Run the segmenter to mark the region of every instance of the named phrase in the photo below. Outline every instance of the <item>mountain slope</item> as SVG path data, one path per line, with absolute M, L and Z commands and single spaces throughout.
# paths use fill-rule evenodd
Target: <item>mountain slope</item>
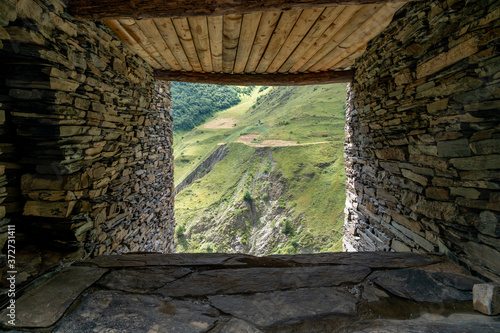
M 176 156 L 176 185 L 184 180 L 191 184 L 176 196 L 177 250 L 191 252 L 241 252 L 261 255 L 275 253 L 302 253 L 341 250 L 341 244 L 345 190 L 345 181 L 343 161 L 343 140 L 345 84 L 303 87 L 257 88 L 242 103 L 231 109 L 218 113 L 215 118 L 176 139 L 174 149 Z M 227 153 L 216 165 L 209 163 L 211 170 L 200 168 L 193 172 L 221 144 L 225 144 Z
M 212 116 L 215 112 L 223 110 L 235 105 L 241 101 L 241 96 L 247 94 L 252 88 L 246 87 L 242 88 L 233 86 L 222 86 L 207 84 L 192 84 L 180 82 L 172 82 L 172 87 L 171 91 L 173 104 L 174 126 L 175 131 L 187 131 L 192 129 L 196 126 L 201 124 L 208 118 Z

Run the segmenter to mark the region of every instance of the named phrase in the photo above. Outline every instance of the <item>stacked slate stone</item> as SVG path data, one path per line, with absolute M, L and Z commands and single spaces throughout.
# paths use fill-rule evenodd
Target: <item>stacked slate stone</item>
M 7 179 L 5 172 L 5 165 L 0 165 L 0 249 L 2 249 L 7 241 L 8 237 L 7 230 L 8 232 L 8 224 L 10 220 L 6 216 L 6 208 L 3 203 L 7 196 L 7 189 L 6 187 L 7 183 L 6 179 Z M 1 258 L 0 262 L 3 263 L 5 258 Z
M 4 203 L 8 217 L 15 223 L 20 242 L 25 237 L 30 247 L 19 248 L 21 261 L 26 257 L 36 257 L 28 275 L 34 275 L 62 258 L 48 260 L 43 251 L 60 252 L 76 258 L 133 251 L 153 251 L 167 253 L 174 250 L 172 122 L 169 83 L 155 81 L 151 67 L 133 53 L 102 23 L 78 22 L 65 13 L 64 1 L 50 0 L 9 1 L 0 4 L 6 10 L 0 17 L 0 53 L 1 61 L 0 108 L 5 115 L 5 126 L 1 125 L 1 147 L 4 153 L 0 158 L 4 167 L 0 168 L 0 199 L 5 197 L 5 173 L 8 183 L 8 196 Z
M 496 280 L 500 278 L 500 120 L 500 75 L 500 0 L 450 1 L 413 1 L 405 5 L 396 15 L 394 20 L 385 31 L 371 42 L 366 52 L 356 63 L 356 77 L 349 91 L 346 134 L 347 202 L 344 247 L 348 250 L 384 250 L 428 252 L 440 251 L 489 279 Z

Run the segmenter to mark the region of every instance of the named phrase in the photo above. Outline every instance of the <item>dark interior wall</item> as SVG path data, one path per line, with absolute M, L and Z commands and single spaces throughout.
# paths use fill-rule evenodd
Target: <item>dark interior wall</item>
M 344 248 L 349 251 L 379 250 L 432 252 L 440 251 L 482 275 L 494 280 L 500 278 L 500 77 L 499 73 L 500 1 L 485 0 L 455 1 L 415 1 L 406 4 L 396 15 L 389 27 L 369 44 L 367 51 L 355 64 L 355 79 L 349 90 L 345 150 L 347 181 L 347 197 Z
M 154 80 L 151 67 L 133 53 L 102 23 L 74 21 L 65 11 L 63 0 L 8 0 L 0 2 L 0 150 L 0 201 L 0 247 L 4 261 L 7 224 L 16 225 L 18 283 L 33 276 L 64 259 L 134 251 L 172 252 L 174 248 L 172 121 L 169 83 Z

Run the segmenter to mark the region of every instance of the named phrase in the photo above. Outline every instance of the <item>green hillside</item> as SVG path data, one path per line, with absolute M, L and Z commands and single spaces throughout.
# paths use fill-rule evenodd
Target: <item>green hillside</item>
M 305 253 L 323 251 L 340 251 L 345 197 L 345 180 L 343 158 L 345 84 L 333 85 L 271 88 L 257 87 L 248 95 L 242 95 L 242 102 L 234 107 L 218 113 L 190 132 L 176 133 L 174 143 L 176 184 L 191 185 L 176 196 L 177 241 L 177 252 L 242 252 L 260 255 L 275 253 Z M 228 154 L 209 171 L 195 169 L 218 148 L 223 144 Z M 196 180 L 196 173 L 207 174 Z
M 179 82 L 172 82 L 172 87 L 171 91 L 173 104 L 174 128 L 176 132 L 190 130 L 199 125 L 218 111 L 224 110 L 241 102 L 241 96 L 249 93 L 252 89 L 252 87 L 221 86 L 208 84 L 194 84 Z

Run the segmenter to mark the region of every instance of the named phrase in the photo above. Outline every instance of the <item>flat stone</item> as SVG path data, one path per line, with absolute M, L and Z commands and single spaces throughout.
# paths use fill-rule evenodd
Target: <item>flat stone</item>
M 292 266 L 295 264 L 284 261 L 277 260 L 269 257 L 255 257 L 250 255 L 240 254 L 229 254 L 217 253 L 213 254 L 205 253 L 159 254 L 161 253 L 136 253 L 117 256 L 113 255 L 105 255 L 83 262 L 85 264 L 95 264 L 102 268 L 125 267 L 158 266 L 204 266 L 237 267 L 283 267 Z
M 374 268 L 403 268 L 429 265 L 441 262 L 446 258 L 440 255 L 426 255 L 414 253 L 382 252 L 359 252 L 353 253 L 340 252 L 336 253 L 301 254 L 295 255 L 275 255 L 270 257 L 282 259 L 288 259 L 300 264 L 321 265 L 327 264 L 338 265 L 344 264 L 359 265 Z
M 31 201 L 27 201 L 24 207 L 24 215 L 45 217 L 62 218 L 68 217 L 71 213 L 77 201 L 59 202 Z
M 362 287 L 361 296 L 362 299 L 369 303 L 374 303 L 390 297 L 388 294 L 374 285 L 370 283 L 364 283 L 360 286 Z
M 415 204 L 413 208 L 415 212 L 422 214 L 428 217 L 433 218 L 449 221 L 454 220 L 457 214 L 457 208 L 455 204 L 447 202 L 434 201 L 430 200 L 425 200 L 421 199 Z
M 399 231 L 419 245 L 421 247 L 430 252 L 434 251 L 435 249 L 434 245 L 423 237 L 419 235 L 411 230 L 397 223 L 393 223 L 394 227 L 399 230 Z
M 478 223 L 477 228 L 481 233 L 495 237 L 500 236 L 500 224 L 499 226 L 500 215 L 495 213 L 491 211 L 482 211 L 479 216 L 479 219 Z
M 473 199 L 471 200 L 479 199 L 481 192 L 473 188 L 459 187 L 450 187 L 450 189 L 451 195 L 464 197 L 468 199 Z
M 393 160 L 406 161 L 406 153 L 402 148 L 398 148 L 392 147 L 391 148 L 387 148 L 375 151 L 377 158 L 382 159 L 389 160 Z
M 240 319 L 234 318 L 233 318 L 220 330 L 215 332 L 220 333 L 236 333 L 234 332 L 243 333 L 260 333 L 264 332 L 258 329 L 246 322 Z
M 473 305 L 475 310 L 488 315 L 495 315 L 500 314 L 500 281 L 495 283 L 486 283 L 474 285 L 473 292 Z
M 352 265 L 341 265 L 337 266 L 298 267 L 282 268 L 263 268 L 228 269 L 204 271 L 173 282 L 156 291 L 163 295 L 177 297 L 183 296 L 225 294 L 231 294 L 270 291 L 309 287 L 308 288 L 337 286 L 343 283 L 357 283 L 363 280 L 371 271 L 368 267 Z
M 315 289 L 306 289 L 290 291 L 281 291 L 269 293 L 260 293 L 252 295 L 220 295 L 208 297 L 210 304 L 224 312 L 244 320 L 249 321 L 260 327 L 265 328 L 283 324 L 290 324 L 299 323 L 304 320 L 313 320 L 328 315 L 355 316 L 357 313 L 356 307 L 357 301 L 352 295 L 340 288 L 319 288 Z
M 421 154 L 426 155 L 437 156 L 437 146 L 433 145 L 426 145 L 417 144 L 413 145 L 409 145 L 408 148 L 410 154 L 417 154 L 417 155 Z
M 475 277 L 445 272 L 429 272 L 432 278 L 447 286 L 452 287 L 459 290 L 466 291 L 472 291 L 475 284 L 479 284 L 485 282 L 480 279 Z
M 467 242 L 464 247 L 465 253 L 472 257 L 475 263 L 481 264 L 489 268 L 494 272 L 500 272 L 500 252 L 493 248 L 489 246 L 472 242 Z
M 459 140 L 441 141 L 437 143 L 437 153 L 439 157 L 466 157 L 471 156 L 471 150 L 469 146 L 469 143 L 467 139 L 457 139 Z
M 406 245 L 402 242 L 396 239 L 393 239 L 391 243 L 391 248 L 397 252 L 411 252 L 411 248 Z
M 404 177 L 414 181 L 418 183 L 423 186 L 425 186 L 428 184 L 428 180 L 427 178 L 423 176 L 410 171 L 405 169 L 403 169 L 401 170 Z
M 217 314 L 209 306 L 189 301 L 178 301 L 150 295 L 136 295 L 115 291 L 98 291 L 84 297 L 81 305 L 77 310 L 60 322 L 53 332 L 67 333 L 80 332 L 172 332 L 199 333 L 206 332 L 213 327 L 217 319 L 213 317 Z
M 93 267 L 69 267 L 60 272 L 43 276 L 36 280 L 29 288 L 16 302 L 16 326 L 21 327 L 47 327 L 52 325 L 59 320 L 67 309 L 80 294 L 100 278 L 107 270 Z M 7 318 L 5 310 L 1 315 L 1 318 Z
M 432 187 L 428 187 L 430 188 L 427 188 L 425 193 L 428 198 L 438 200 L 448 200 L 449 198 L 449 194 L 448 190 L 440 188 Z
M 102 279 L 99 284 L 109 289 L 143 293 L 153 291 L 190 273 L 190 269 L 182 267 L 172 267 L 168 268 L 158 267 L 150 267 L 152 268 L 134 269 L 129 269 L 113 270 Z
M 481 155 L 486 154 L 500 153 L 500 139 L 493 139 L 489 140 L 485 140 L 472 143 L 471 144 L 471 148 L 475 154 Z
M 406 320 L 401 320 L 381 319 L 364 322 L 360 325 L 356 325 L 352 328 L 351 332 L 359 333 L 364 332 L 368 333 L 374 332 L 397 333 L 403 332 L 412 333 L 419 333 L 423 332 L 436 333 L 476 332 L 495 333 L 500 331 L 500 321 L 480 315 L 457 313 L 446 317 L 441 315 L 429 314 L 425 314 L 416 319 Z
M 458 158 L 450 159 L 450 163 L 456 168 L 460 170 L 480 170 L 497 169 L 500 164 L 500 155 L 490 154 L 492 155 L 477 156 L 462 158 Z
M 473 285 L 481 280 L 471 277 L 450 273 L 431 272 L 415 269 L 402 269 L 391 271 L 377 271 L 370 275 L 369 279 L 384 289 L 397 296 L 419 302 L 427 302 L 438 303 L 452 301 L 465 301 L 472 300 L 472 293 L 468 290 L 472 290 Z

